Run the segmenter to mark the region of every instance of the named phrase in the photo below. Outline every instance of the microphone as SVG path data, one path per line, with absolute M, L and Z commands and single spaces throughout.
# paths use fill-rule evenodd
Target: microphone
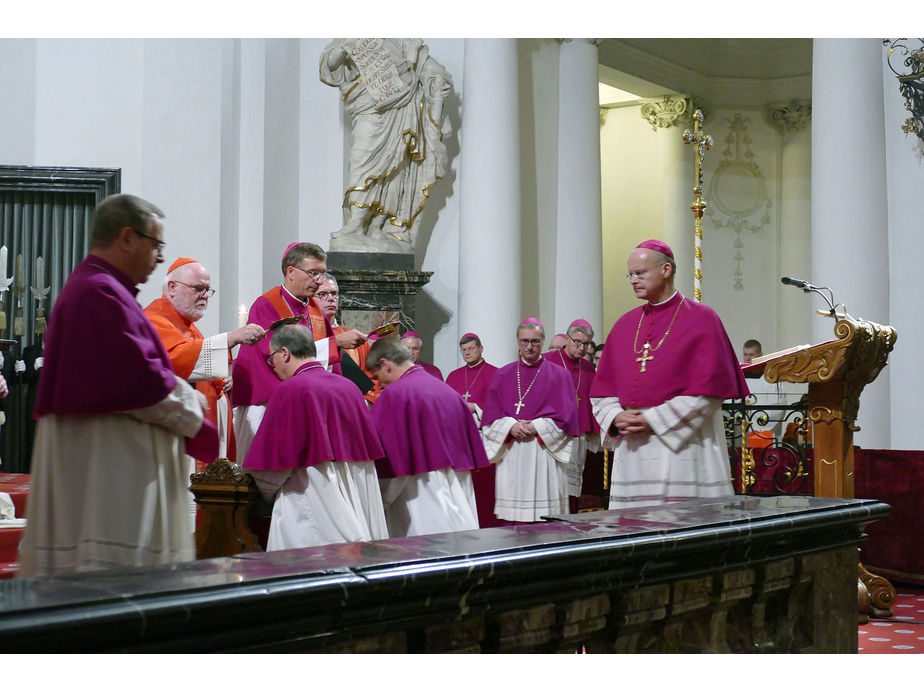
M 828 287 L 818 287 L 804 280 L 791 277 L 783 276 L 781 279 L 782 284 L 800 288 L 806 293 L 812 292 L 817 293 L 823 298 L 828 305 L 830 310 L 827 314 L 832 316 L 836 316 L 836 311 L 833 302 L 833 295 L 831 291 Z M 824 294 L 821 290 L 826 290 L 831 294 L 830 298 Z

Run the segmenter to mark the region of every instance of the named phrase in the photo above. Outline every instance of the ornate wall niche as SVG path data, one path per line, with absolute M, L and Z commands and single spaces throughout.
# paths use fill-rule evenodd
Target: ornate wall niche
M 729 229 L 735 233 L 735 253 L 734 288 L 739 291 L 744 289 L 742 266 L 744 244 L 741 232 L 747 231 L 756 233 L 769 224 L 771 203 L 767 190 L 766 182 L 751 150 L 750 119 L 737 112 L 732 118 L 725 120 L 729 131 L 724 140 L 726 145 L 721 159 L 712 175 L 707 196 L 710 204 L 706 212 L 717 228 Z

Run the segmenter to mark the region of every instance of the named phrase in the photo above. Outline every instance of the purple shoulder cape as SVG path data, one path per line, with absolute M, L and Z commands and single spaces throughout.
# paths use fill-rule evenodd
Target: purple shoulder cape
M 491 425 L 494 421 L 509 416 L 519 420 L 534 420 L 540 418 L 549 418 L 568 435 L 581 435 L 573 384 L 570 374 L 560 366 L 548 362 L 544 357 L 529 367 L 520 359 L 499 369 L 495 372 L 487 393 L 482 420 L 482 428 Z M 523 405 L 518 412 L 516 406 L 522 393 Z M 520 383 L 518 389 L 517 378 L 518 369 L 520 373 Z
M 395 382 L 384 388 L 371 410 L 373 420 L 385 451 L 385 457 L 376 463 L 380 478 L 391 478 L 428 472 L 448 467 L 461 471 L 490 466 L 482 441 L 471 413 L 460 395 L 442 381 L 429 376 L 420 366 L 414 366 Z
M 164 399 L 176 386 L 176 378 L 160 337 L 136 300 L 137 289 L 126 275 L 101 258 L 90 254 L 74 269 L 61 290 L 49 317 L 44 343 L 44 363 L 36 397 L 35 416 L 48 413 L 81 414 L 104 414 L 150 406 Z
M 327 372 L 320 363 L 314 362 L 301 367 L 291 378 L 281 382 L 269 400 L 265 414 L 242 466 L 253 469 L 272 470 L 304 468 L 326 461 L 374 461 L 384 454 L 371 420 L 365 400 L 355 385 L 341 376 Z
M 591 393 L 593 397 L 618 397 L 623 408 L 656 406 L 676 396 L 687 395 L 709 396 L 724 399 L 746 397 L 749 391 L 736 354 L 719 317 L 713 309 L 685 298 L 678 292 L 669 300 L 657 306 L 644 305 L 630 311 L 620 318 L 609 333 Z M 650 345 L 647 354 L 650 358 L 644 361 L 646 342 Z

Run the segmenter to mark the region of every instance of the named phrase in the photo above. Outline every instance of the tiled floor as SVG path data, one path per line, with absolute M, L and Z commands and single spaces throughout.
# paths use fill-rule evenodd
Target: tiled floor
M 894 615 L 889 619 L 872 619 L 858 628 L 858 653 L 863 654 L 909 653 L 916 654 L 924 653 L 924 587 L 895 584 L 896 599 L 892 609 Z

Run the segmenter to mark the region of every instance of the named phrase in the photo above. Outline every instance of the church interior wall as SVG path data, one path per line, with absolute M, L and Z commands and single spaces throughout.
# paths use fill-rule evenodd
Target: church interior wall
M 302 221 L 300 217 L 300 199 L 303 193 L 299 184 L 301 167 L 310 163 L 301 161 L 299 154 L 302 137 L 307 136 L 300 126 L 300 104 L 299 93 L 301 70 L 299 43 L 297 39 L 278 39 L 267 41 L 266 56 L 264 155 L 265 162 L 264 183 L 262 283 L 263 291 L 283 280 L 280 265 L 283 251 L 288 244 L 297 240 L 317 242 L 323 238 L 325 249 L 327 237 L 322 230 Z M 255 297 L 242 301 L 249 306 Z
M 688 295 L 692 294 L 692 252 L 685 255 L 690 258 L 689 268 L 684 267 L 684 254 L 676 241 L 688 233 L 692 235 L 692 216 L 688 207 L 693 198 L 689 192 L 683 197 L 674 197 L 672 205 L 666 202 L 665 190 L 675 191 L 676 172 L 680 169 L 687 177 L 686 192 L 692 189 L 692 158 L 688 159 L 681 148 L 682 128 L 654 129 L 640 115 L 638 105 L 607 109 L 601 132 L 601 180 L 603 207 L 603 297 L 604 333 L 608 332 L 619 316 L 637 306 L 638 302 L 625 278 L 627 254 L 640 242 L 650 238 L 661 238 L 673 246 L 679 265 L 677 288 Z
M 459 172 L 462 123 L 461 118 L 462 87 L 464 72 L 464 39 L 423 38 L 433 58 L 444 65 L 453 78 L 453 89 L 445 104 L 444 130 L 447 122 L 451 129 L 444 137 L 450 161 L 447 173 L 434 187 L 419 220 L 417 254 L 417 262 L 421 269 L 435 272 L 418 296 L 417 307 L 418 330 L 425 342 L 423 358 L 432 362 L 440 368 L 444 376 L 462 364 L 458 343 L 459 337 L 470 329 L 458 324 L 460 290 L 477 290 L 479 278 L 461 278 L 459 274 L 459 232 L 460 205 Z
M 766 354 L 791 345 L 779 343 L 778 308 L 781 296 L 780 270 L 782 266 L 778 185 L 779 159 L 778 134 L 766 124 L 760 110 L 716 109 L 710 112 L 705 130 L 713 136 L 714 144 L 704 166 L 704 195 L 708 205 L 703 221 L 703 301 L 715 309 L 722 318 L 734 348 L 740 353 L 743 342 L 751 337 L 760 341 Z
M 557 147 L 558 137 L 558 42 L 550 39 L 522 39 L 518 41 L 519 57 L 521 160 L 521 189 L 522 317 L 533 316 L 542 319 L 548 339 L 568 326 L 555 315 L 555 292 L 570 289 L 571 278 L 557 276 L 556 267 L 557 237 L 557 199 L 556 190 L 558 167 Z M 515 341 L 513 325 L 510 332 L 511 346 Z
M 4 96 L 0 112 L 0 131 L 3 135 L 0 139 L 0 160 L 11 165 L 29 164 L 34 161 L 35 156 L 36 134 L 37 46 L 35 41 L 30 39 L 7 39 L 0 42 L 0 87 Z
M 349 135 L 336 92 L 318 81 L 317 58 L 327 39 L 5 39 L 0 42 L 0 87 L 5 95 L 0 114 L 0 159 L 7 165 L 120 167 L 123 190 L 149 198 L 167 212 L 167 256 L 193 256 L 210 266 L 218 300 L 200 324 L 207 333 L 236 326 L 238 308 L 278 281 L 280 251 L 291 240 L 311 240 L 327 248 L 332 225 L 338 225 Z M 754 232 L 742 232 L 742 290 L 734 290 L 734 233 L 705 224 L 704 301 L 720 311 L 736 349 L 755 332 L 767 350 L 788 347 L 816 319 L 800 293 L 778 283 L 780 274 L 809 274 L 811 224 L 803 222 L 811 194 L 804 164 L 789 165 L 789 156 L 801 156 L 810 134 L 781 136 L 768 127 L 760 110 L 728 106 L 726 113 L 747 112 L 753 123 L 753 153 L 767 181 L 771 202 L 771 224 Z M 601 339 L 619 315 L 637 304 L 624 279 L 626 255 L 639 241 L 659 235 L 674 246 L 680 258 L 692 256 L 692 147 L 678 143 L 683 127 L 654 131 L 634 107 L 610 109 L 601 131 L 603 214 L 603 324 L 599 329 Z M 907 115 L 890 72 L 885 74 L 888 196 L 888 261 L 887 314 L 869 317 L 896 325 L 901 337 L 890 359 L 892 447 L 914 449 L 924 447 L 915 414 L 920 411 L 921 385 L 911 346 L 921 339 L 915 261 L 920 252 L 922 156 L 899 128 Z M 557 143 L 558 43 L 550 40 L 519 40 L 522 132 L 523 306 L 557 332 L 565 323 L 554 314 L 554 296 L 570 279 L 555 276 Z M 460 122 L 465 39 L 423 39 L 454 77 L 450 173 L 429 211 L 426 247 L 418 253 L 418 268 L 436 273 L 421 297 L 418 329 L 428 342 L 430 359 L 446 372 L 458 365 L 458 334 L 478 327 L 457 325 L 459 293 L 479 290 L 479 278 L 458 276 L 459 214 L 458 163 L 464 128 Z M 705 171 L 718 163 L 721 146 L 720 108 L 707 115 L 706 129 L 718 139 Z M 143 304 L 159 295 L 162 270 L 157 270 L 138 296 Z M 692 259 L 677 277 L 681 291 L 692 294 Z M 805 178 L 804 198 L 791 192 Z M 768 319 L 775 327 L 769 336 L 763 327 Z
M 921 306 L 921 259 L 924 255 L 924 235 L 921 228 L 924 215 L 924 148 L 921 138 L 902 132 L 902 126 L 910 115 L 899 92 L 897 78 L 884 62 L 883 67 L 888 220 L 889 248 L 889 323 L 898 331 L 898 338 L 885 372 L 879 377 L 888 376 L 891 396 L 891 447 L 897 449 L 924 450 L 924 429 L 919 421 L 924 408 L 924 371 L 920 366 L 920 345 L 924 343 L 924 311 Z

